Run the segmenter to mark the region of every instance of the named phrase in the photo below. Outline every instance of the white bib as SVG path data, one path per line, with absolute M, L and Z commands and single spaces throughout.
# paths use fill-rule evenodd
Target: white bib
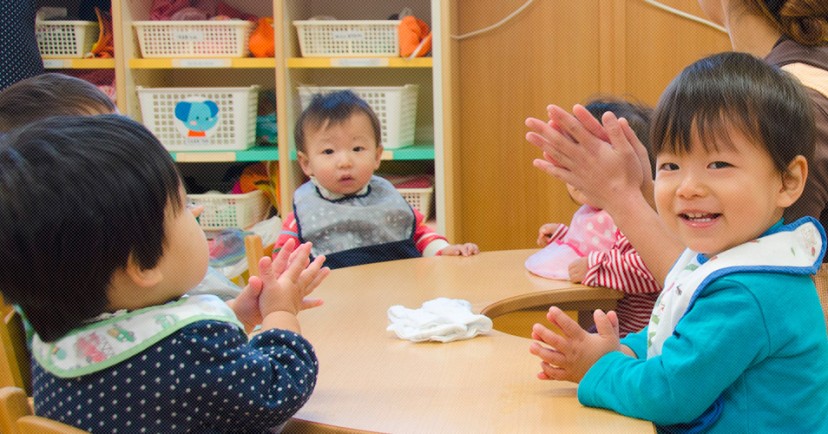
M 793 274 L 814 274 L 820 266 L 825 247 L 825 233 L 820 224 L 812 217 L 805 217 L 782 227 L 778 231 L 724 251 L 704 261 L 699 260 L 700 254 L 686 249 L 674 265 L 665 280 L 664 288 L 655 305 L 648 328 L 648 343 L 647 354 L 648 358 L 660 355 L 664 341 L 668 339 L 694 299 L 706 285 L 726 274 L 748 271 L 757 272 L 771 272 Z
M 60 378 L 71 378 L 96 372 L 113 366 L 139 353 L 180 329 L 197 321 L 206 320 L 215 320 L 233 323 L 243 330 L 243 327 L 227 304 L 214 295 L 199 295 L 197 296 L 185 296 L 178 300 L 161 305 L 128 312 L 120 311 L 113 314 L 105 314 L 105 318 L 73 331 L 54 342 L 44 342 L 35 334 L 32 345 L 32 353 L 40 365 L 47 371 Z

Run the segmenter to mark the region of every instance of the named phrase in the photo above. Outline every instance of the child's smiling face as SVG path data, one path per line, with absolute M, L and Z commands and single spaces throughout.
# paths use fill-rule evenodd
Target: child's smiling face
M 669 227 L 675 231 L 686 246 L 695 251 L 709 255 L 713 255 L 758 237 L 782 217 L 783 209 L 793 203 L 798 196 L 792 198 L 783 180 L 783 176 L 775 166 L 769 154 L 762 145 L 753 144 L 739 129 L 728 128 L 727 134 L 718 135 L 716 146 L 703 146 L 697 134 L 693 135 L 690 152 L 678 153 L 663 151 L 657 157 L 657 171 L 655 183 L 655 200 L 659 214 Z
M 298 152 L 298 160 L 305 174 L 309 176 L 314 176 L 319 184 L 330 192 L 343 195 L 353 194 L 361 190 L 369 181 L 375 170 L 380 166 L 383 147 L 376 143 L 371 120 L 365 113 L 356 112 L 341 123 L 333 124 L 327 123 L 320 129 L 306 132 L 305 152 Z

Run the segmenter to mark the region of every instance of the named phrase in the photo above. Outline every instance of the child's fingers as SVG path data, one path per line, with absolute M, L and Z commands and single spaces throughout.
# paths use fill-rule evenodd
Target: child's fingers
M 547 319 L 554 324 L 558 326 L 564 335 L 568 338 L 577 338 L 587 333 L 579 324 L 567 315 L 559 308 L 555 306 L 551 306 L 547 314 Z
M 572 113 L 575 118 L 579 121 L 585 129 L 587 131 L 596 137 L 604 141 L 608 141 L 609 138 L 603 125 L 582 105 L 576 104 L 573 108 Z
M 300 310 L 304 310 L 309 309 L 323 305 L 323 300 L 321 299 L 303 299 L 300 308 Z
M 273 263 L 278 261 L 278 255 L 275 261 L 268 256 L 265 256 L 259 259 L 258 266 L 260 275 L 259 279 L 268 279 L 275 275 L 272 265 Z M 281 256 L 281 250 L 280 253 Z
M 247 294 L 251 297 L 258 298 L 263 288 L 263 283 L 260 277 L 256 276 L 250 276 L 247 286 L 243 289 L 242 294 Z
M 290 257 L 294 251 L 296 242 L 292 239 L 288 239 L 278 252 L 274 260 L 275 264 L 274 267 L 274 272 L 279 276 L 286 268 Z
M 540 324 L 533 324 L 532 335 L 533 339 L 542 342 L 551 347 L 558 352 L 564 352 L 568 351 L 569 345 L 566 338 L 552 331 L 546 327 Z
M 327 275 L 331 269 L 321 267 L 324 262 L 324 257 L 318 257 L 303 270 L 300 273 L 296 281 L 297 286 L 303 290 L 303 296 L 306 296 L 312 292 Z
M 594 311 L 593 316 L 597 331 L 600 336 L 609 337 L 614 337 L 618 336 L 618 322 L 616 313 L 614 312 L 605 313 L 599 309 Z
M 315 274 L 313 279 L 306 287 L 306 295 L 314 291 L 329 274 L 331 270 L 327 267 L 323 267 L 319 272 Z
M 545 362 L 541 363 L 542 372 L 538 374 L 538 378 L 542 379 L 555 380 L 566 380 L 566 372 L 564 369 L 557 367 Z

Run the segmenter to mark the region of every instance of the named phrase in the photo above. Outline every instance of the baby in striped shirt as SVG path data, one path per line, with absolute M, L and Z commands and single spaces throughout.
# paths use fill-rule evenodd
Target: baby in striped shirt
M 570 198 L 583 206 L 574 214 L 570 225 L 555 223 L 544 224 L 539 229 L 537 243 L 544 248 L 527 259 L 526 266 L 529 271 L 540 276 L 555 279 L 565 279 L 590 286 L 608 287 L 624 293 L 616 308 L 621 336 L 643 329 L 649 322 L 653 306 L 661 290 L 661 284 L 657 282 L 627 238 L 615 225 L 608 213 L 589 204 L 582 193 L 567 183 Z M 604 112 L 610 111 L 620 118 L 625 118 L 649 151 L 649 128 L 651 108 L 621 100 L 599 99 L 591 102 L 585 106 L 599 121 Z

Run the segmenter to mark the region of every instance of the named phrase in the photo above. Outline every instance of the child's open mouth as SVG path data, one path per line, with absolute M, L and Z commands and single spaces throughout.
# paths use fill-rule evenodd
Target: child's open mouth
M 713 221 L 722 215 L 719 213 L 680 213 L 679 217 L 692 223 L 708 223 Z

